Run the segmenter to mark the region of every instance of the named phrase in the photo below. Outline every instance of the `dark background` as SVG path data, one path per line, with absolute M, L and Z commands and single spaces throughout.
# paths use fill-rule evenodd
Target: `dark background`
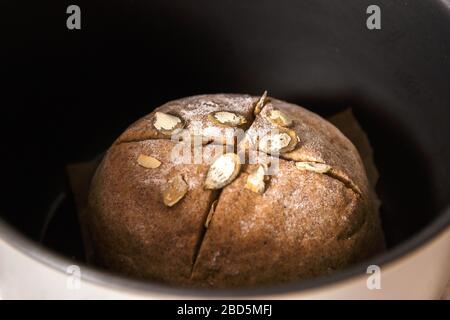
M 229 1 L 161 1 L 92 1 L 6 1 L 0 5 L 1 47 L 1 106 L 0 215 L 28 236 L 72 257 L 83 258 L 78 226 L 65 171 L 66 164 L 90 159 L 104 151 L 127 125 L 166 101 L 194 94 L 225 92 L 260 94 L 267 89 L 272 96 L 300 104 L 324 116 L 351 105 L 372 142 L 381 176 L 378 190 L 383 202 L 382 217 L 388 245 L 392 247 L 416 234 L 432 221 L 449 202 L 450 178 L 449 122 L 450 118 L 450 10 L 440 1 L 384 1 L 324 1 Z M 366 7 L 371 4 L 380 5 L 382 12 L 382 30 L 370 31 L 366 28 Z M 66 9 L 72 3 L 82 7 L 81 30 L 68 30 Z M 66 194 L 44 236 L 40 238 L 51 203 L 62 191 Z

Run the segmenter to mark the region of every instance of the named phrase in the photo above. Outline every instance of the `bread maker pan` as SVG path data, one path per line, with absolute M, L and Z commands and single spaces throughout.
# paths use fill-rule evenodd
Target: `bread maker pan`
M 2 82 L 0 184 L 0 298 L 194 298 L 199 297 L 324 298 L 440 298 L 450 276 L 450 128 L 450 3 L 445 0 L 420 0 L 272 1 L 180 1 L 91 1 L 77 1 L 81 11 L 81 30 L 69 30 L 66 26 L 66 4 L 47 1 L 26 5 L 8 2 L 1 21 L 6 34 L 2 40 Z M 363 264 L 327 276 L 296 283 L 247 290 L 207 291 L 177 288 L 126 278 L 86 265 L 73 196 L 68 183 L 66 164 L 90 160 L 102 153 L 129 124 L 166 101 L 194 94 L 225 92 L 260 94 L 266 89 L 272 96 L 304 106 L 326 117 L 350 106 L 370 139 L 380 176 L 377 191 L 382 201 L 381 215 L 388 251 Z M 379 266 L 381 271 L 381 289 L 370 290 L 367 285 L 369 265 Z M 381 11 L 381 29 L 369 29 L 367 8 L 375 3 Z M 75 289 L 69 285 L 77 275 L 81 285 Z

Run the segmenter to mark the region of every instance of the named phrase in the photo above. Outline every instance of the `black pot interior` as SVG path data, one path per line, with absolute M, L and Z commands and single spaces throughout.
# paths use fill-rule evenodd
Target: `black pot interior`
M 440 1 L 376 1 L 382 11 L 382 29 L 371 31 L 366 28 L 366 8 L 373 2 L 363 0 L 347 1 L 206 1 L 92 1 L 77 1 L 82 11 L 82 30 L 70 31 L 66 29 L 66 2 L 8 3 L 1 22 L 7 34 L 2 41 L 2 118 L 1 195 L 0 210 L 2 218 L 29 237 L 56 251 L 74 259 L 83 260 L 84 256 L 76 212 L 65 169 L 67 164 L 89 160 L 105 150 L 126 126 L 168 100 L 201 93 L 235 92 L 259 95 L 267 88 L 270 95 L 302 105 L 325 116 L 351 106 L 373 144 L 375 159 L 381 176 L 377 189 L 382 201 L 381 213 L 388 246 L 392 248 L 412 237 L 438 217 L 443 208 L 449 204 L 450 174 L 449 122 L 450 118 L 450 10 Z

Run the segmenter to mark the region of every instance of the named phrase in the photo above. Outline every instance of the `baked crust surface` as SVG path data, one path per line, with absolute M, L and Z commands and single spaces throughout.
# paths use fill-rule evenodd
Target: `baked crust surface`
M 189 97 L 167 103 L 129 127 L 109 149 L 92 180 L 88 204 L 88 230 L 91 238 L 96 262 L 106 268 L 146 279 L 179 285 L 221 288 L 265 285 L 298 280 L 329 273 L 365 259 L 380 251 L 383 246 L 383 238 L 373 191 L 369 185 L 363 164 L 355 147 L 337 128 L 319 116 L 299 106 L 271 98 L 267 101 L 259 114 L 254 115 L 254 109 L 259 97 L 233 94 L 220 94 Z M 233 112 L 244 116 L 247 121 L 241 128 L 247 132 L 237 151 L 248 152 L 258 151 L 257 141 L 252 141 L 254 136 L 261 136 L 278 126 L 268 120 L 267 114 L 272 110 L 280 110 L 294 121 L 289 129 L 295 131 L 299 141 L 295 150 L 280 154 L 278 170 L 266 183 L 265 191 L 260 195 L 245 188 L 248 176 L 258 165 L 244 164 L 236 179 L 220 190 L 204 189 L 204 182 L 211 163 L 226 137 L 205 135 L 201 129 L 212 127 L 224 128 L 211 120 L 209 113 L 221 111 Z M 153 124 L 156 111 L 180 117 L 185 123 L 185 129 L 191 135 L 204 135 L 201 163 L 180 164 L 170 156 L 179 143 L 158 132 Z M 164 190 L 174 176 L 181 176 L 187 185 L 187 192 L 179 202 L 169 208 L 163 201 Z M 299 161 L 328 164 L 332 169 L 325 173 L 300 170 L 294 165 Z M 151 156 L 162 162 L 159 167 L 152 169 L 144 168 L 136 161 L 141 154 Z M 214 202 L 215 209 L 207 227 L 204 226 Z M 236 128 L 225 128 L 232 131 Z

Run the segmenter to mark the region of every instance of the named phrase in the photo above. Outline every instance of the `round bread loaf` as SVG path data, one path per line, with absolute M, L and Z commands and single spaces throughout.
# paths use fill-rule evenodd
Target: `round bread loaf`
M 232 94 L 218 94 L 189 97 L 167 103 L 132 125 L 111 146 L 93 177 L 88 201 L 87 216 L 88 231 L 96 263 L 109 269 L 133 276 L 178 285 L 220 288 L 257 286 L 299 280 L 329 273 L 368 258 L 383 248 L 383 238 L 373 191 L 369 185 L 363 164 L 355 147 L 337 128 L 319 116 L 299 106 L 271 98 Z

